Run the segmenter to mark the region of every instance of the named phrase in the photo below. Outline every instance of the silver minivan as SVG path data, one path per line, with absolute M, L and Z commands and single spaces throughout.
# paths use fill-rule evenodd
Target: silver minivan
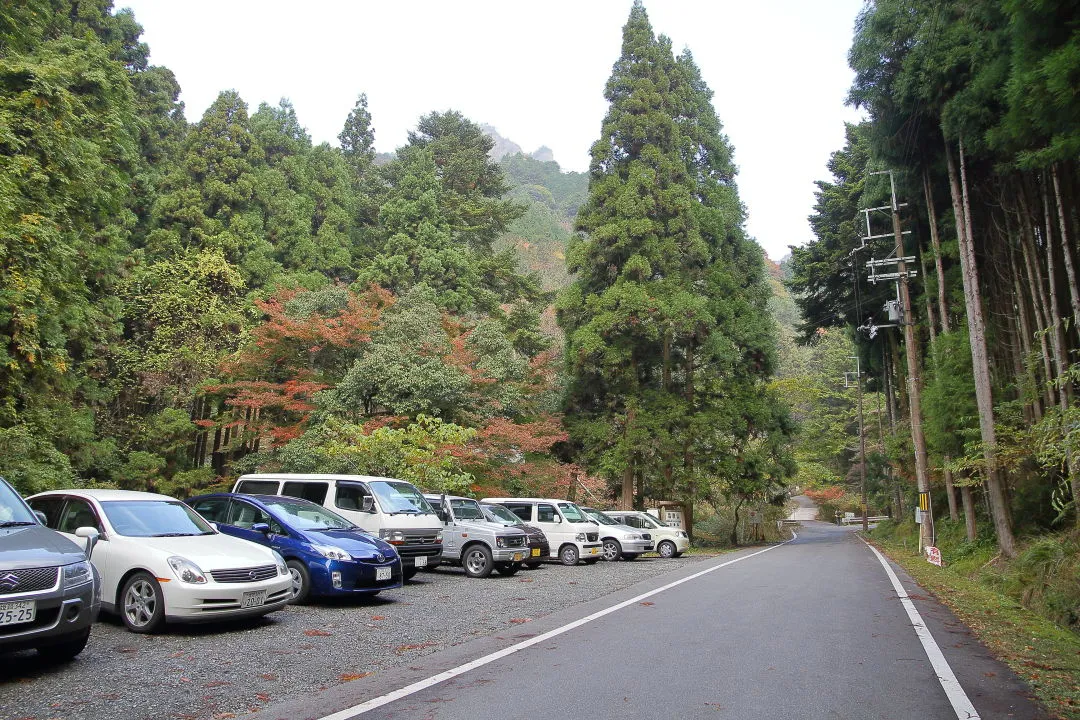
M 461 565 L 469 577 L 488 577 L 494 568 L 502 575 L 513 575 L 521 568 L 529 553 L 527 534 L 520 529 L 488 521 L 478 501 L 464 497 L 432 494 L 424 494 L 443 524 L 443 549 L 440 563 Z
M 603 545 L 602 556 L 605 561 L 614 561 L 619 559 L 634 560 L 643 553 L 652 551 L 654 547 L 650 533 L 625 525 L 602 512 L 590 507 L 581 507 L 583 511 L 600 526 L 600 538 Z

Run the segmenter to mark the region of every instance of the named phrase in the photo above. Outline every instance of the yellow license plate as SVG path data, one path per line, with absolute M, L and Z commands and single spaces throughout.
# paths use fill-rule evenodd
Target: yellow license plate
M 534 557 L 539 557 L 541 553 L 539 548 L 532 548 L 531 552 L 531 556 Z
M 515 553 L 513 556 L 513 561 L 520 561 L 524 559 L 524 554 L 519 552 L 520 553 Z
M 596 547 L 590 549 L 590 553 L 593 554 L 597 554 L 598 552 L 598 548 L 594 548 Z

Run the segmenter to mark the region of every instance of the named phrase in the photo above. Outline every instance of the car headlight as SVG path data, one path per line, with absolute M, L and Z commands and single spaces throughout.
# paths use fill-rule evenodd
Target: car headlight
M 396 530 L 380 529 L 380 537 L 388 542 L 392 544 L 403 544 L 405 541 L 405 534 L 400 530 Z
M 203 584 L 207 582 L 207 578 L 203 572 L 196 564 L 191 561 L 179 556 L 171 556 L 167 562 L 179 580 L 183 582 L 195 584 Z
M 314 545 L 313 548 L 322 555 L 327 558 L 333 560 L 350 560 L 352 556 L 348 552 L 338 547 L 330 545 Z
M 280 575 L 289 575 L 289 570 L 286 561 L 278 551 L 271 549 L 278 571 Z
M 639 534 L 633 534 L 633 533 L 628 536 L 628 539 L 633 540 L 639 540 L 643 539 L 641 535 Z
M 443 540 L 443 535 L 441 531 L 437 533 L 435 540 L 436 543 L 441 543 Z
M 587 539 L 586 533 L 579 533 L 575 536 L 575 540 L 579 542 L 585 542 Z
M 64 586 L 70 588 L 93 581 L 93 572 L 89 561 L 81 561 L 64 566 L 63 570 L 64 578 Z

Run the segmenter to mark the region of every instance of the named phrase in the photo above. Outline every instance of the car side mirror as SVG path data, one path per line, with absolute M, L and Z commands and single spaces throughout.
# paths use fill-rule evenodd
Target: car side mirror
M 94 548 L 100 536 L 99 532 L 95 527 L 84 526 L 75 529 L 75 535 L 86 539 L 85 554 L 89 560 Z
M 374 513 L 374 501 L 373 497 L 369 495 L 365 495 L 362 499 L 361 504 L 361 511 L 369 513 Z
M 445 523 L 449 522 L 448 514 L 444 509 L 440 508 L 436 512 L 437 517 L 439 518 L 441 522 Z
M 263 534 L 270 534 L 270 527 L 268 523 L 255 523 L 251 526 L 251 530 L 255 532 L 259 532 Z
M 47 526 L 48 522 L 47 516 L 43 512 L 39 510 L 35 510 L 34 513 L 36 517 L 42 525 Z

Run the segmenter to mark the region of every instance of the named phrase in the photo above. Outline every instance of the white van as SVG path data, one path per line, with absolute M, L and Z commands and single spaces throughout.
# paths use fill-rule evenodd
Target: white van
M 587 564 L 593 564 L 601 558 L 602 544 L 599 540 L 599 527 L 575 503 L 565 500 L 539 498 L 485 498 L 480 502 L 502 505 L 518 516 L 526 523 L 542 530 L 548 539 L 550 547 L 550 557 L 559 559 L 564 565 L 576 565 L 580 559 Z
M 420 568 L 436 565 L 442 552 L 442 522 L 417 488 L 407 481 L 389 478 L 353 475 L 266 473 L 243 475 L 234 483 L 233 492 L 257 495 L 281 495 L 302 498 L 331 509 L 370 533 L 395 546 L 401 558 L 403 575 L 406 580 L 412 578 Z

